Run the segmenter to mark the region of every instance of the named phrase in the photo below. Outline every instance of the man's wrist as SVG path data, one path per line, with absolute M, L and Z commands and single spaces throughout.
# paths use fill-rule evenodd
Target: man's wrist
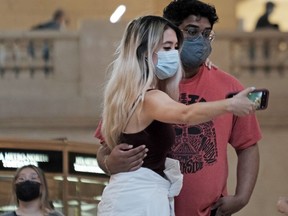
M 104 166 L 108 175 L 111 175 L 111 172 L 108 165 L 108 159 L 109 155 L 105 155 L 104 158 L 104 162 L 103 160 Z

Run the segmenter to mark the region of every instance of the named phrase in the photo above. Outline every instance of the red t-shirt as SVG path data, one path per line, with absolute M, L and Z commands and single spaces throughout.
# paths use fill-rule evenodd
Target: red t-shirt
M 230 114 L 225 114 L 209 122 L 194 126 L 180 125 L 175 125 L 176 138 L 175 143 L 169 156 L 180 161 L 181 170 L 184 175 L 183 187 L 180 194 L 175 200 L 175 208 L 177 216 L 209 216 L 211 207 L 221 196 L 227 194 L 226 184 L 228 175 L 227 148 L 228 142 L 236 149 L 244 149 L 256 143 L 261 139 L 261 134 L 259 125 L 254 114 L 243 117 L 237 117 Z M 204 101 L 212 101 L 224 99 L 228 93 L 240 91 L 244 88 L 235 78 L 228 74 L 215 68 L 209 70 L 205 67 L 202 67 L 200 72 L 190 79 L 183 80 L 180 85 L 180 103 L 189 104 Z

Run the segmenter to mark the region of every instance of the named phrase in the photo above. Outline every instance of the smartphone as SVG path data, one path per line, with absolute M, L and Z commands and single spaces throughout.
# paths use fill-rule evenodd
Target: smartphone
M 256 110 L 263 110 L 267 108 L 268 107 L 269 91 L 270 90 L 264 89 L 255 89 L 254 91 L 249 93 L 248 96 L 249 99 L 257 104 Z M 235 92 L 233 93 L 229 93 L 226 98 L 230 98 L 237 94 L 239 92 Z

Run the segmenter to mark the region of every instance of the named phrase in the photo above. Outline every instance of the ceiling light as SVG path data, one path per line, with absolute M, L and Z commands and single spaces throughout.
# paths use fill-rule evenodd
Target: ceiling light
M 119 5 L 113 13 L 110 18 L 110 22 L 113 23 L 115 23 L 119 21 L 122 16 L 125 12 L 126 10 L 126 6 L 124 5 Z

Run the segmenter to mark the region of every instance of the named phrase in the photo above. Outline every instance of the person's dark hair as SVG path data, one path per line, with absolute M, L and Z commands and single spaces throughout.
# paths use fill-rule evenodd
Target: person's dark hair
M 217 15 L 215 7 L 213 6 L 197 0 L 174 0 L 166 7 L 164 8 L 163 13 L 163 17 L 169 20 L 178 26 L 182 24 L 182 23 L 188 16 L 192 15 L 204 17 L 208 19 L 212 27 L 218 20 L 219 19 Z
M 58 20 L 62 18 L 65 14 L 64 10 L 60 9 L 57 9 L 53 14 L 53 20 Z
M 275 4 L 273 2 L 269 1 L 267 2 L 266 3 L 266 10 L 272 8 L 276 7 L 275 6 Z

